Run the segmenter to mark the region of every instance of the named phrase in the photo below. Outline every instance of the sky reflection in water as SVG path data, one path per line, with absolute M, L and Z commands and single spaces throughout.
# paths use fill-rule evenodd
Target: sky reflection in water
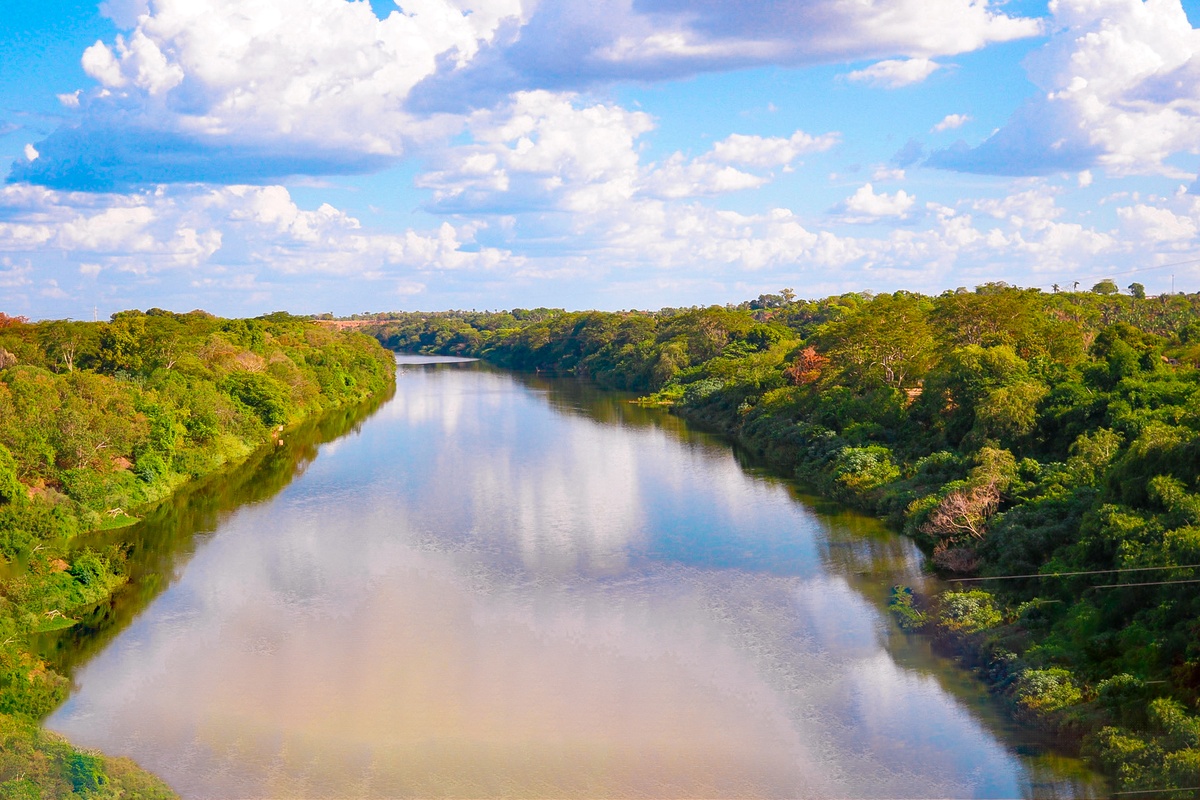
M 1009 797 L 1029 794 L 1038 777 L 992 735 L 931 670 L 899 666 L 885 646 L 892 631 L 868 593 L 920 573 L 911 543 L 878 532 L 866 536 L 797 502 L 785 484 L 746 474 L 728 448 L 682 429 L 678 421 L 570 386 L 517 378 L 477 365 L 403 367 L 396 395 L 356 433 L 329 444 L 304 474 L 270 501 L 243 508 L 197 549 L 175 583 L 76 677 L 79 690 L 48 723 L 80 744 L 131 757 L 162 775 L 187 798 L 350 797 Z

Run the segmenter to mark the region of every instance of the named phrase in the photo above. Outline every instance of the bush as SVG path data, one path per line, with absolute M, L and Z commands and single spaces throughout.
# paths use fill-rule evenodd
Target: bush
M 163 782 L 140 769 L 130 760 L 77 750 L 58 735 L 41 729 L 31 720 L 0 714 L 0 798 L 7 800 L 67 800 L 71 798 L 92 798 L 96 800 L 170 800 L 177 797 Z
M 833 467 L 833 477 L 837 485 L 847 491 L 852 495 L 865 493 L 894 481 L 900 477 L 900 470 L 893 461 L 891 451 L 886 447 L 879 444 L 865 447 L 844 447 L 836 457 Z
M 1169 753 L 1163 758 L 1163 786 L 1190 790 L 1179 793 L 1172 793 L 1175 797 L 1186 798 L 1195 798 L 1194 789 L 1200 776 L 1200 750 L 1194 749 L 1188 749 Z
M 168 470 L 168 464 L 157 451 L 146 451 L 138 456 L 134 472 L 141 481 L 150 484 L 160 479 Z
M 1114 775 L 1122 788 L 1138 790 L 1157 783 L 1157 765 L 1162 762 L 1164 753 L 1158 745 L 1127 730 L 1110 726 L 1103 728 L 1085 742 L 1083 753 L 1100 763 L 1103 769 L 1110 774 Z
M 110 472 L 100 472 L 92 469 L 81 468 L 61 471 L 60 479 L 68 496 L 86 509 L 101 513 L 112 508 L 128 508 L 143 502 L 145 498 L 143 486 L 138 485 L 139 472 L 121 470 Z M 142 461 L 139 457 L 139 468 Z
M 1120 673 L 1100 682 L 1096 686 L 1097 699 L 1100 705 L 1113 719 L 1126 726 L 1144 726 L 1147 722 L 1146 710 L 1149 687 L 1141 680 L 1127 673 Z
M 1026 711 L 1043 714 L 1059 711 L 1082 701 L 1082 693 L 1069 671 L 1062 668 L 1050 668 L 1048 669 L 1026 669 L 1019 676 L 1016 683 L 1015 696 L 1018 703 Z
M 108 777 L 104 769 L 103 760 L 98 756 L 80 752 L 73 752 L 66 758 L 66 770 L 73 789 L 76 793 L 97 791 L 103 788 L 108 782 Z
M 1174 750 L 1200 748 L 1200 719 L 1190 716 L 1178 702 L 1168 698 L 1157 698 L 1148 705 L 1147 713 L 1151 727 L 1159 736 L 1164 745 L 1169 749 Z
M 17 465 L 10 452 L 4 445 L 0 443 L 0 504 L 9 503 L 23 499 L 25 494 L 23 486 L 17 478 Z
M 684 403 L 690 405 L 698 404 L 723 388 L 725 384 L 721 379 L 713 378 L 705 378 L 684 386 L 683 397 Z
M 901 628 L 906 631 L 916 631 L 922 629 L 928 622 L 928 616 L 915 607 L 912 589 L 906 586 L 897 585 L 892 588 L 888 604 L 888 610 Z
M 949 592 L 941 595 L 940 602 L 939 624 L 948 630 L 961 633 L 973 633 L 999 625 L 1003 620 L 1003 616 L 996 606 L 994 597 L 985 591 L 975 590 L 960 592 Z
M 285 387 L 272 377 L 258 373 L 241 372 L 228 375 L 222 383 L 222 389 L 251 410 L 268 426 L 272 426 L 285 423 L 288 418 L 288 393 Z

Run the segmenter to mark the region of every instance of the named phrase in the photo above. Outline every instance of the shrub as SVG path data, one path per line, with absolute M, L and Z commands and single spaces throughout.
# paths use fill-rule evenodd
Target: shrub
M 1170 749 L 1175 750 L 1193 748 L 1200 748 L 1200 719 L 1190 716 L 1178 702 L 1168 698 L 1157 698 L 1150 703 L 1147 710 L 1149 721 L 1153 729 L 1158 732 L 1164 744 Z
M 251 410 L 268 426 L 286 423 L 288 416 L 288 393 L 285 387 L 272 377 L 259 373 L 239 372 L 227 376 L 222 383 L 222 389 Z
M 942 595 L 940 599 L 939 624 L 950 631 L 965 633 L 973 633 L 999 625 L 1003 620 L 1003 616 L 996 606 L 994 597 L 985 591 L 974 590 L 961 592 L 949 592 Z
M 1099 682 L 1096 686 L 1097 698 L 1101 707 L 1105 709 L 1112 718 L 1123 725 L 1134 726 L 1144 726 L 1147 720 L 1146 713 L 1148 687 L 1145 682 L 1127 673 L 1121 673 Z
M 73 752 L 66 759 L 67 774 L 75 793 L 99 791 L 108 783 L 108 777 L 104 769 L 103 760 L 98 756 L 81 752 Z
M 901 472 L 892 459 L 892 452 L 886 447 L 879 444 L 865 447 L 844 447 L 837 456 L 833 468 L 833 476 L 836 483 L 853 494 L 859 494 L 878 488 L 899 478 Z
M 687 385 L 684 389 L 683 396 L 684 402 L 689 405 L 694 405 L 706 399 L 723 388 L 725 384 L 722 380 L 715 378 L 705 378 Z
M 1109 726 L 1103 728 L 1085 742 L 1083 753 L 1099 762 L 1106 771 L 1116 776 L 1121 787 L 1131 789 L 1142 789 L 1155 782 L 1156 765 L 1162 762 L 1163 753 L 1157 745 L 1123 729 Z
M 146 451 L 138 456 L 134 472 L 139 479 L 146 483 L 153 483 L 163 476 L 168 470 L 167 462 L 157 451 Z
M 1078 703 L 1082 700 L 1082 693 L 1069 671 L 1062 668 L 1051 668 L 1047 669 L 1026 669 L 1017 678 L 1015 694 L 1018 704 L 1027 711 L 1044 714 L 1061 710 Z
M 24 498 L 24 488 L 17 477 L 17 465 L 10 452 L 4 445 L 0 443 L 0 504 L 13 502 Z
M 900 628 L 906 631 L 916 631 L 922 629 L 928 622 L 928 616 L 915 607 L 912 589 L 906 586 L 899 585 L 892 587 L 888 604 L 888 609 Z

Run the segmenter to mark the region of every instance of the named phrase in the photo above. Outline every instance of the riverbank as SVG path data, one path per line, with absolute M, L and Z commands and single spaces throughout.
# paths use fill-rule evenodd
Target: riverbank
M 279 314 L 253 320 L 221 320 L 198 311 L 183 315 L 154 311 L 118 313 L 110 323 L 26 322 L 0 315 L 0 645 L 0 720 L 5 740 L 0 767 L 0 797 L 157 796 L 158 784 L 125 762 L 77 750 L 33 724 L 65 699 L 70 680 L 35 649 L 34 640 L 80 625 L 130 580 L 129 539 L 121 531 L 185 486 L 241 462 L 262 448 L 282 448 L 296 425 L 335 408 L 356 404 L 393 386 L 394 360 L 368 337 L 324 329 L 303 318 Z
M 917 602 L 910 621 L 971 652 L 1014 717 L 1074 743 L 1123 790 L 1181 798 L 1200 772 L 1200 601 L 1192 566 L 1200 563 L 1200 372 L 1200 296 L 1137 298 L 1089 293 L 1054 294 L 992 285 L 931 298 L 908 293 L 795 301 L 783 292 L 737 307 L 614 313 L 569 313 L 545 308 L 504 313 L 393 314 L 372 332 L 389 347 L 481 357 L 504 368 L 580 374 L 609 387 L 640 392 L 704 427 L 718 431 L 832 498 L 881 517 L 919 542 L 942 575 L 978 579 L 972 589 Z

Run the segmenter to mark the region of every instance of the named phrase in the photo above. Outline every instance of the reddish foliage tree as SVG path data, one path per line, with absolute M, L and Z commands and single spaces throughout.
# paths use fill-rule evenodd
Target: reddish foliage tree
M 995 482 L 979 486 L 952 491 L 945 496 L 934 509 L 921 527 L 921 532 L 945 538 L 956 539 L 966 535 L 980 540 L 986 531 L 987 519 L 999 508 L 1000 492 Z
M 808 346 L 797 356 L 791 365 L 784 369 L 784 377 L 794 385 L 805 385 L 813 383 L 819 379 L 823 369 L 828 365 L 830 359 L 819 353 L 813 346 Z

